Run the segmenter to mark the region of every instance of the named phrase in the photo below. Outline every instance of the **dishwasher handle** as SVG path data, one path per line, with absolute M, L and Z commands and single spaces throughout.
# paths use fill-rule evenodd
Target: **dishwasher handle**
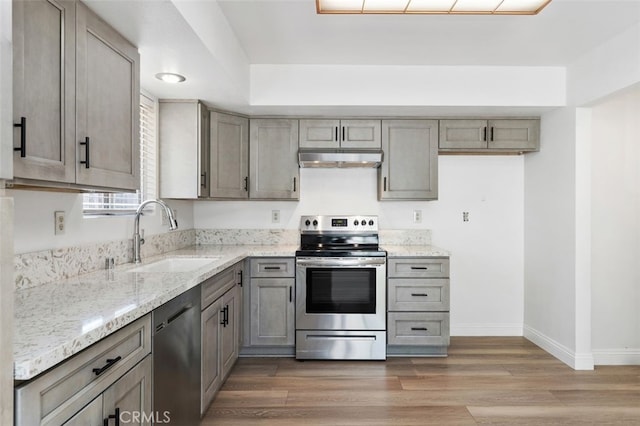
M 187 312 L 191 309 L 193 308 L 193 303 L 189 303 L 189 304 L 184 306 L 178 311 L 172 315 L 165 321 L 161 322 L 161 323 L 156 325 L 155 330 L 156 333 L 160 331 L 174 321 Z

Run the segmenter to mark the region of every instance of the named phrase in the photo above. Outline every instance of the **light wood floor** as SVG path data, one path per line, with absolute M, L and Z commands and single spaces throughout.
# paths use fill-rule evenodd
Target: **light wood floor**
M 586 425 L 640 425 L 640 366 L 598 367 L 593 371 L 574 371 L 522 337 L 478 338 L 452 338 L 449 358 L 390 358 L 386 361 L 297 361 L 291 358 L 241 358 L 205 416 L 201 426 L 226 425 L 297 425 L 473 425 L 477 424 Z

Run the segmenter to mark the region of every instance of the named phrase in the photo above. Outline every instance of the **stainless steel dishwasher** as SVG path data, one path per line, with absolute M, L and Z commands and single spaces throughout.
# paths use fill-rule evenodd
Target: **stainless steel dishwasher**
M 200 372 L 201 359 L 200 286 L 197 286 L 154 310 L 152 318 L 153 324 L 153 411 L 157 417 L 172 425 L 181 426 L 200 425 Z

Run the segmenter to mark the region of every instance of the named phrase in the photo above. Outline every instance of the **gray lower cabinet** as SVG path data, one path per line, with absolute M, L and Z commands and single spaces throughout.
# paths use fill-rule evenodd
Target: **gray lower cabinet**
M 250 275 L 248 297 L 245 296 L 245 317 L 243 354 L 250 355 L 290 355 L 294 353 L 295 335 L 295 303 L 294 299 L 295 273 L 295 263 L 294 258 L 250 258 L 248 268 Z
M 249 195 L 250 199 L 298 200 L 300 191 L 298 156 L 298 120 L 288 119 L 250 119 L 250 156 Z
M 378 172 L 378 200 L 433 200 L 438 198 L 438 120 L 382 120 L 382 147 L 384 154 L 383 162 Z
M 450 337 L 449 308 L 449 259 L 444 257 L 414 257 L 400 258 L 390 257 L 388 263 L 388 312 L 387 325 L 388 329 L 387 350 L 388 355 L 446 355 Z
M 517 153 L 539 150 L 540 128 L 540 119 L 449 119 L 440 121 L 439 140 L 439 152 L 469 152 Z
M 196 100 L 159 100 L 159 170 L 160 196 L 164 198 L 187 199 L 207 198 L 210 190 L 209 177 L 209 111 L 202 103 Z
M 81 425 L 100 426 L 118 417 L 124 422 L 134 416 L 142 420 L 133 424 L 151 425 L 152 407 L 151 319 L 150 314 L 128 325 L 96 343 L 33 380 L 18 385 L 15 390 L 15 425 Z
M 299 125 L 300 132 L 299 145 L 300 148 L 326 148 L 330 149 L 345 148 L 368 149 L 380 149 L 381 145 L 381 121 L 373 119 L 352 119 L 348 120 L 330 119 L 301 119 Z
M 211 187 L 210 196 L 214 198 L 231 199 L 247 199 L 249 195 L 249 172 L 248 168 L 249 160 L 249 120 L 243 117 L 211 111 L 210 119 L 211 125 L 210 157 L 211 169 L 210 183 Z
M 239 336 L 241 328 L 242 293 L 240 289 L 242 282 L 242 273 L 243 261 L 228 268 L 201 284 L 201 334 L 201 416 L 205 413 L 224 381 L 228 376 L 238 357 L 239 349 Z
M 35 0 L 37 1 L 13 1 L 14 75 L 14 155 L 14 185 L 121 190 L 133 191 L 139 188 L 139 55 L 136 48 L 79 1 Z

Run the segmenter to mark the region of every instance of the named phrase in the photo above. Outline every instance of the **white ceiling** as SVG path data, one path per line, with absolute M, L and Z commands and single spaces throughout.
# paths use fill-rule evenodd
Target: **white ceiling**
M 315 0 L 84 0 L 88 5 L 138 47 L 141 55 L 141 86 L 159 98 L 198 98 L 220 108 L 249 113 L 256 111 L 248 105 L 248 64 L 449 65 L 554 66 L 566 66 L 587 51 L 640 22 L 640 0 L 553 0 L 538 16 L 357 15 L 316 15 Z M 185 83 L 170 86 L 153 78 L 157 72 L 177 71 L 189 77 Z M 281 108 L 279 113 L 292 113 Z

